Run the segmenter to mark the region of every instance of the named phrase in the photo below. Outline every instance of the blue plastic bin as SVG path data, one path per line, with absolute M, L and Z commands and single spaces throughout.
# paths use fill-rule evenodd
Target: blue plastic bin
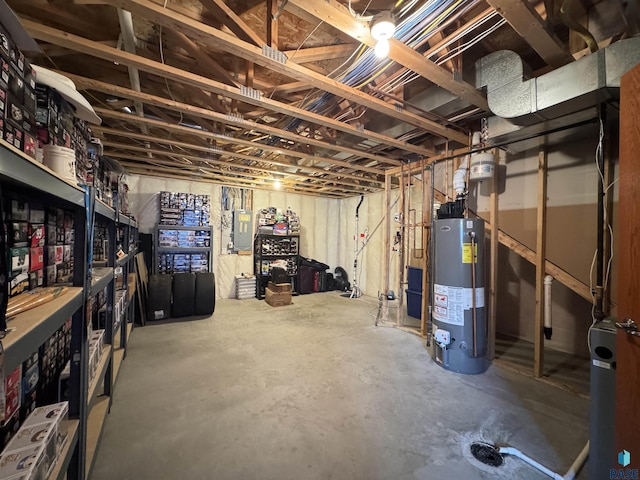
M 422 277 L 423 271 L 421 268 L 413 267 L 408 267 L 408 290 L 415 292 L 422 292 Z
M 422 297 L 422 291 L 413 291 L 408 289 L 405 290 L 406 294 L 407 304 L 407 312 L 408 316 L 419 319 L 421 319 Z

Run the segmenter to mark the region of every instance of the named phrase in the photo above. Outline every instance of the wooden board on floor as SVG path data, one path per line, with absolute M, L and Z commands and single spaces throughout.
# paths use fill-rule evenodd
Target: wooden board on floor
M 148 294 L 148 272 L 144 258 L 144 253 L 138 253 L 135 257 L 136 262 L 135 263 L 137 282 L 137 303 L 138 305 L 140 322 L 142 326 L 146 325 L 146 318 Z

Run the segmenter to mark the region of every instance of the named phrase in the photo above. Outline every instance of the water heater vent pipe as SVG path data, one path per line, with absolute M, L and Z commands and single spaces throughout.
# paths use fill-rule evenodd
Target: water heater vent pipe
M 544 279 L 544 334 L 546 339 L 550 341 L 552 334 L 552 304 L 551 289 L 553 278 L 551 275 L 546 275 Z

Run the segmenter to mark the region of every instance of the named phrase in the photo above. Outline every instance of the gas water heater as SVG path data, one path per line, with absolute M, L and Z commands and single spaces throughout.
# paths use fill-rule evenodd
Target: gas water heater
M 487 327 L 484 258 L 484 220 L 464 218 L 435 219 L 433 228 L 434 242 L 432 308 L 433 360 L 445 369 L 464 374 L 475 374 L 484 373 L 490 364 L 486 357 L 487 349 Z

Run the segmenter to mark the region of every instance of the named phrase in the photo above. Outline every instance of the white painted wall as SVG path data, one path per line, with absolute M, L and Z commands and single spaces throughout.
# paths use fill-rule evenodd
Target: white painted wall
M 214 253 L 213 268 L 216 275 L 217 296 L 221 298 L 233 298 L 235 294 L 234 276 L 244 272 L 253 273 L 253 256 L 220 255 L 221 232 L 220 227 L 221 201 L 222 186 L 200 182 L 132 175 L 127 178 L 130 188 L 129 197 L 132 211 L 138 220 L 141 233 L 152 233 L 158 218 L 158 191 L 172 191 L 211 195 L 211 223 L 213 227 L 213 249 Z M 328 264 L 333 268 L 340 264 L 340 251 L 337 247 L 339 241 L 340 215 L 340 201 L 333 199 L 326 199 L 274 191 L 254 190 L 254 210 L 271 206 L 284 209 L 289 207 L 299 215 L 301 222 L 301 232 L 300 251 L 303 256 L 314 258 Z

